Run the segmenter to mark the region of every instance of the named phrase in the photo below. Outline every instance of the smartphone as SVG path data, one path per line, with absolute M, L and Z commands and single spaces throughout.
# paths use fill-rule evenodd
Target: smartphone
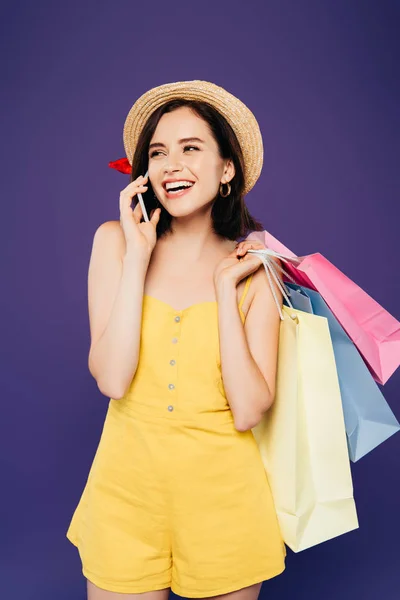
M 137 195 L 140 203 L 144 219 L 144 220 L 148 222 L 149 220 L 149 219 L 144 203 L 141 192 L 140 194 L 139 192 Z M 144 176 L 144 177 L 148 177 L 148 172 L 147 170 Z

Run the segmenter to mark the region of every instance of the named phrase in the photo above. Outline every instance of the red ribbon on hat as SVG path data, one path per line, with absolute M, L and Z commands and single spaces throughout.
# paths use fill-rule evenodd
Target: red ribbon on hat
M 125 157 L 121 158 L 114 161 L 110 161 L 108 164 L 109 167 L 114 169 L 125 174 L 130 174 L 132 170 L 132 168 L 127 158 Z

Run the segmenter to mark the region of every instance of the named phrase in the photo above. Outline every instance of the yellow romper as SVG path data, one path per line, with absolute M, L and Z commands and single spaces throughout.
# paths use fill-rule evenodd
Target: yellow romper
M 187 598 L 209 597 L 233 591 L 272 578 L 284 571 L 286 553 L 269 484 L 252 430 L 236 431 L 222 381 L 219 342 L 217 301 L 196 303 L 182 310 L 176 310 L 167 303 L 144 294 L 140 354 L 138 367 L 127 394 L 120 400 L 110 399 L 101 437 L 80 501 L 73 515 L 67 534 L 68 539 L 78 547 L 84 576 L 100 588 L 121 593 L 138 593 L 170 587 L 174 593 Z M 252 274 L 247 279 L 239 305 L 241 320 L 245 320 L 242 305 L 251 280 Z

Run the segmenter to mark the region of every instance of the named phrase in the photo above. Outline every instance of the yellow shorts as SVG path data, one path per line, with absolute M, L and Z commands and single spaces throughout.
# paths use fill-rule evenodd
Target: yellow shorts
M 182 422 L 167 415 L 153 414 L 142 406 L 128 408 L 111 399 L 99 445 L 82 495 L 67 532 L 68 539 L 79 548 L 84 576 L 100 588 L 121 593 L 138 593 L 170 587 L 174 593 L 187 598 L 209 597 L 240 589 L 276 576 L 284 571 L 286 551 L 280 531 L 269 484 L 252 431 L 237 432 L 230 413 L 197 415 L 196 420 Z

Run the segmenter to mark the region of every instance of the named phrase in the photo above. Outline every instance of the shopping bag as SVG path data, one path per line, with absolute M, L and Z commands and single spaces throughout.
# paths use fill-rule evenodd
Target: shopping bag
M 354 344 L 339 323 L 319 293 L 308 288 L 291 283 L 286 283 L 286 290 L 289 296 L 293 307 L 302 311 L 326 317 L 328 321 L 333 347 L 338 375 L 345 421 L 348 449 L 350 458 L 354 463 L 400 430 L 400 425 L 368 369 Z
M 268 268 L 269 260 L 261 251 L 254 250 L 262 260 L 281 316 L 275 398 L 274 402 L 257 426 L 252 430 L 260 452 L 270 485 L 284 542 L 296 553 L 358 528 L 358 521 L 355 503 L 340 391 L 334 355 L 327 318 L 280 305 L 277 301 L 273 280 L 280 286 L 273 271 Z
M 383 385 L 400 365 L 400 323 L 360 287 L 345 275 L 321 254 L 316 253 L 299 258 L 268 232 L 264 230 L 251 232 L 246 239 L 256 239 L 279 254 L 278 258 L 286 262 L 285 267 L 297 284 L 306 286 L 319 292 L 362 355 L 375 380 Z

